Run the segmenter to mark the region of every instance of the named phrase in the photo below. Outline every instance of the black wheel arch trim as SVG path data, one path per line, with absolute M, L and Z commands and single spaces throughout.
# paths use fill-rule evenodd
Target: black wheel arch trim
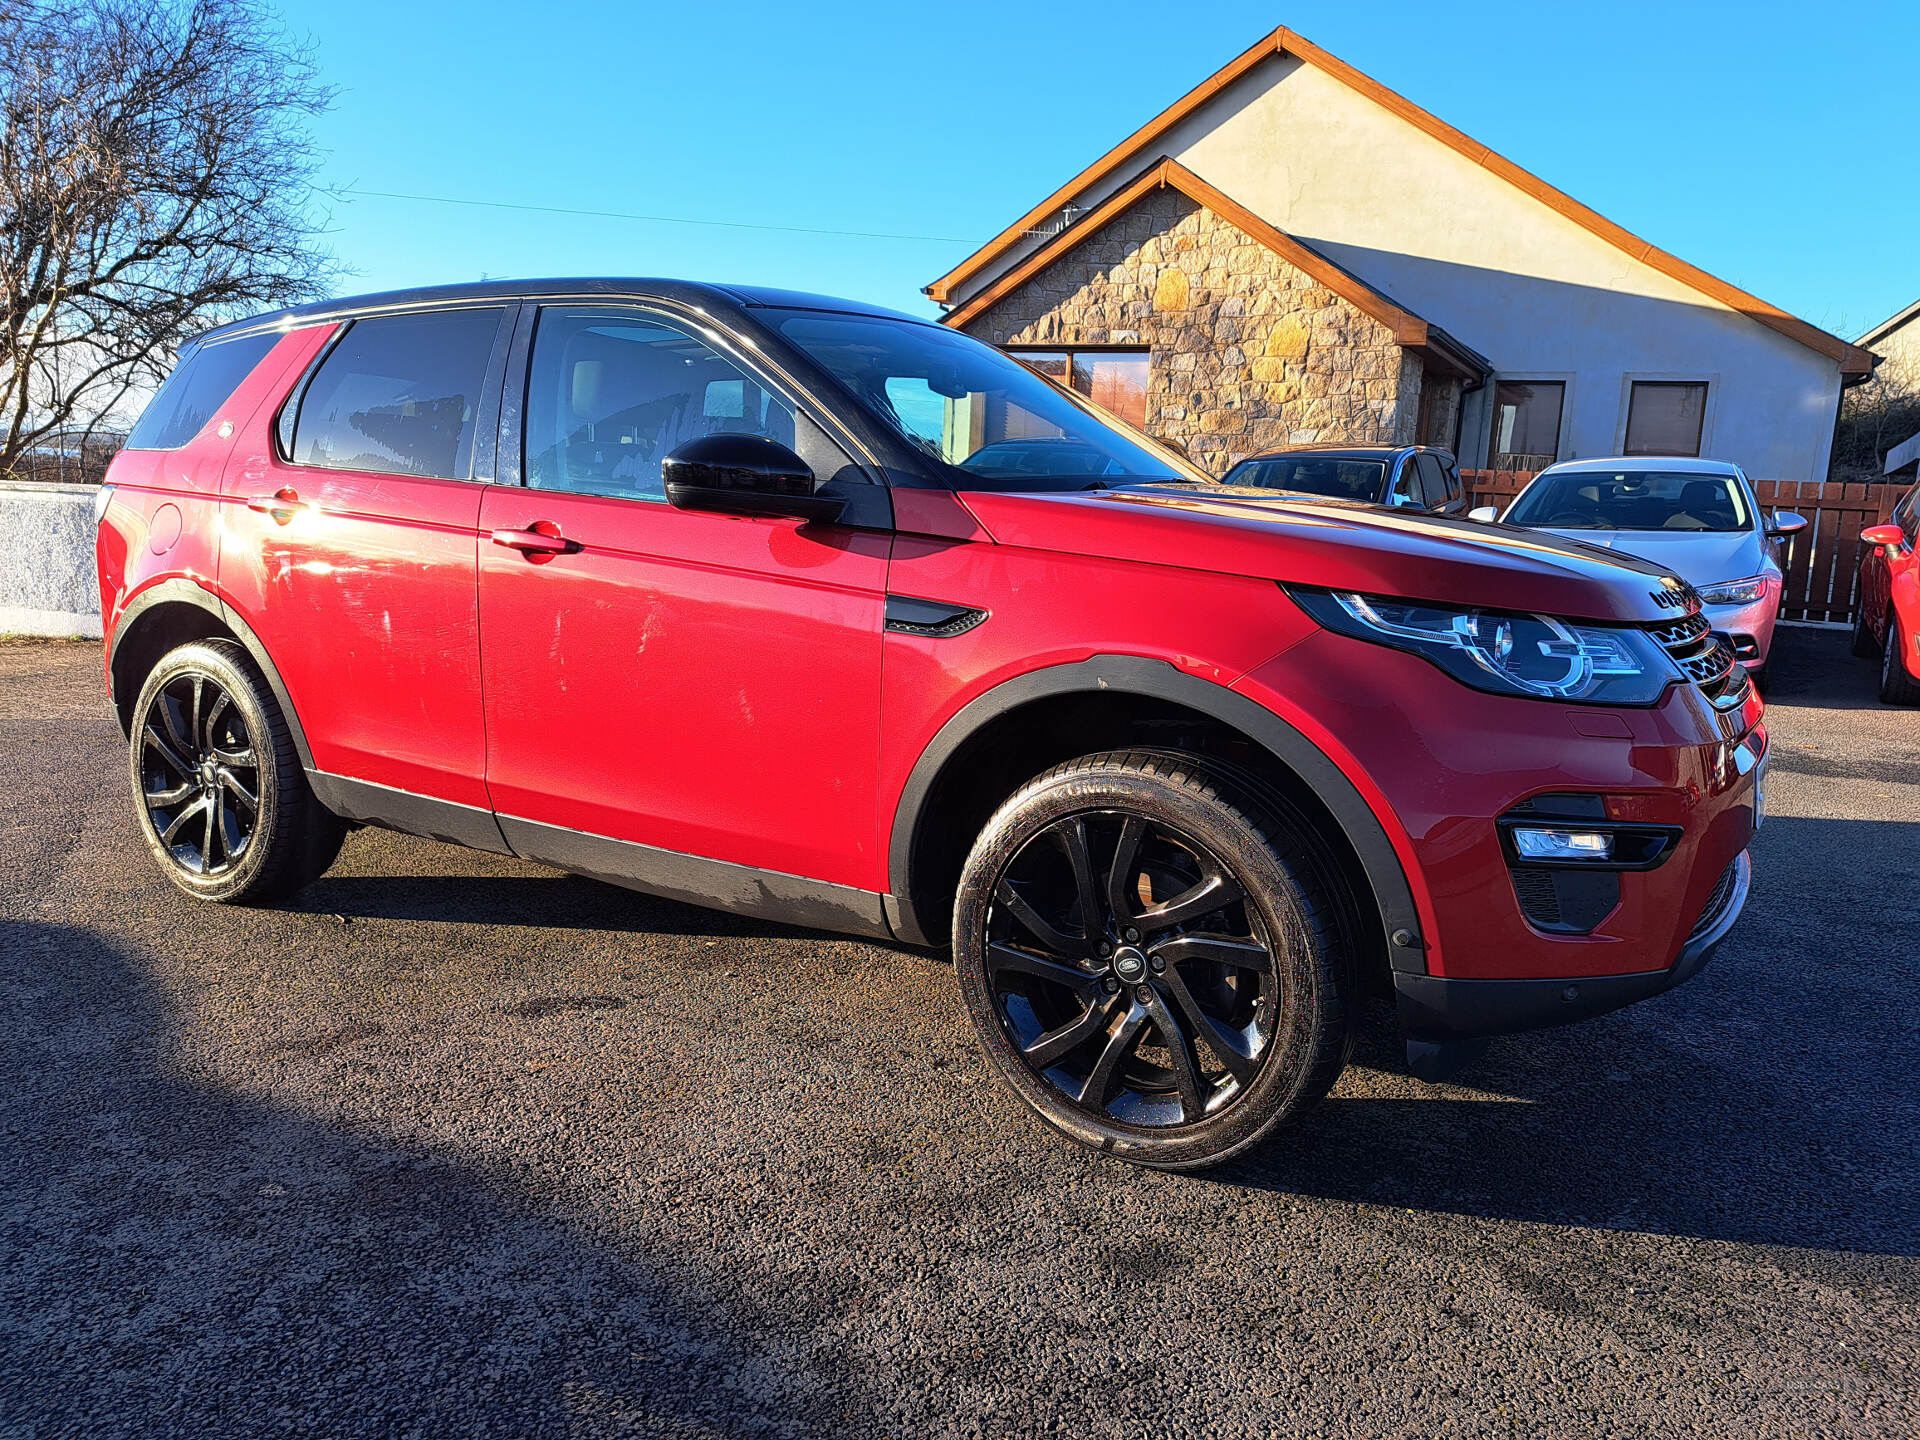
M 194 607 L 214 617 L 241 643 L 262 672 L 286 722 L 303 768 L 313 769 L 313 756 L 289 693 L 264 645 L 246 621 L 217 595 L 193 581 L 177 577 L 159 583 L 140 593 L 123 609 L 108 641 L 108 675 L 110 695 L 125 729 L 125 717 L 116 688 L 116 665 L 121 644 L 142 616 L 165 605 L 182 604 Z
M 1073 694 L 1122 693 L 1161 699 L 1201 713 L 1244 734 L 1294 773 L 1327 808 L 1357 855 L 1378 907 L 1382 945 L 1395 971 L 1426 973 L 1422 924 L 1404 868 L 1378 816 L 1339 766 L 1299 730 L 1255 701 L 1224 686 L 1182 672 L 1167 661 L 1136 656 L 1100 655 L 1078 662 L 1055 665 L 1010 678 L 968 702 L 941 727 L 914 765 L 895 810 L 888 851 L 888 917 L 898 938 L 910 944 L 932 945 L 916 892 L 915 855 L 927 802 L 947 762 L 969 739 L 1008 712 L 1034 702 Z

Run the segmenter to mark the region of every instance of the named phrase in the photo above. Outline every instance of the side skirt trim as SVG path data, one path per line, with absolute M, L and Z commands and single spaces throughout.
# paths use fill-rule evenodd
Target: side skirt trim
M 513 855 L 665 898 L 810 928 L 856 934 L 890 941 L 895 938 L 886 918 L 885 897 L 874 892 L 600 836 L 502 814 L 497 816 L 498 826 Z
M 308 767 L 305 775 L 317 798 L 329 810 L 344 819 L 504 855 L 513 853 L 491 811 L 425 796 L 394 787 L 342 777 Z

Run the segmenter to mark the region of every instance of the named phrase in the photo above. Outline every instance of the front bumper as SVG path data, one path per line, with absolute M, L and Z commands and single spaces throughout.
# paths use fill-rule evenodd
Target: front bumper
M 1702 972 L 1744 908 L 1751 885 L 1751 863 L 1743 851 L 1728 869 L 1675 962 L 1666 970 L 1635 974 L 1516 980 L 1457 979 L 1425 974 L 1394 973 L 1400 1022 L 1408 1040 L 1438 1043 L 1545 1028 L 1595 1017 L 1671 990 Z
M 1769 656 L 1781 599 L 1781 592 L 1777 582 L 1762 599 L 1743 605 L 1708 605 L 1700 611 L 1713 630 L 1732 637 L 1737 657 L 1751 670 L 1763 666 Z
M 1420 928 L 1387 946 L 1388 965 L 1418 1027 L 1444 1034 L 1490 1033 L 1580 1018 L 1672 986 L 1697 969 L 1717 927 L 1698 928 L 1750 840 L 1759 817 L 1756 770 L 1767 748 L 1762 701 L 1751 692 L 1733 710 L 1717 710 L 1693 686 L 1675 686 L 1659 704 L 1638 710 L 1570 706 L 1493 696 L 1468 689 L 1417 657 L 1320 631 L 1242 679 L 1235 687 L 1293 721 L 1353 776 L 1393 839 L 1420 915 Z M 1502 822 L 1524 806 L 1572 797 L 1601 807 L 1608 825 L 1674 835 L 1672 847 L 1654 867 L 1623 870 L 1614 896 L 1580 914 L 1548 915 L 1502 842 Z

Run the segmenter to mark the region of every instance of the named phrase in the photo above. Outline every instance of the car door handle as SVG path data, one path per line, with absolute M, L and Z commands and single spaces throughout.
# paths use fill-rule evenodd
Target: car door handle
M 271 496 L 256 496 L 246 501 L 248 510 L 271 515 L 277 523 L 285 525 L 298 513 L 310 507 L 299 498 L 297 491 L 290 487 L 283 487 Z
M 530 529 L 500 529 L 490 532 L 493 544 L 515 549 L 528 554 L 562 554 L 577 551 L 579 546 L 561 536 Z

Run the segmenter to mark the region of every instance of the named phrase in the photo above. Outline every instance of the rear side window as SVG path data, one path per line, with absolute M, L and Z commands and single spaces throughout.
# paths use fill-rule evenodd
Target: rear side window
M 281 337 L 278 333 L 263 333 L 205 344 L 191 350 L 156 393 L 130 432 L 124 448 L 136 450 L 177 450 L 195 437 Z
M 328 353 L 300 396 L 288 452 L 295 464 L 331 469 L 393 473 L 425 478 L 464 479 L 470 475 L 476 413 L 493 346 L 505 311 L 489 308 L 377 317 L 356 322 Z
M 1417 456 L 1420 484 L 1425 504 L 1429 506 L 1442 506 L 1453 498 L 1446 481 L 1444 468 L 1436 456 L 1425 452 Z

